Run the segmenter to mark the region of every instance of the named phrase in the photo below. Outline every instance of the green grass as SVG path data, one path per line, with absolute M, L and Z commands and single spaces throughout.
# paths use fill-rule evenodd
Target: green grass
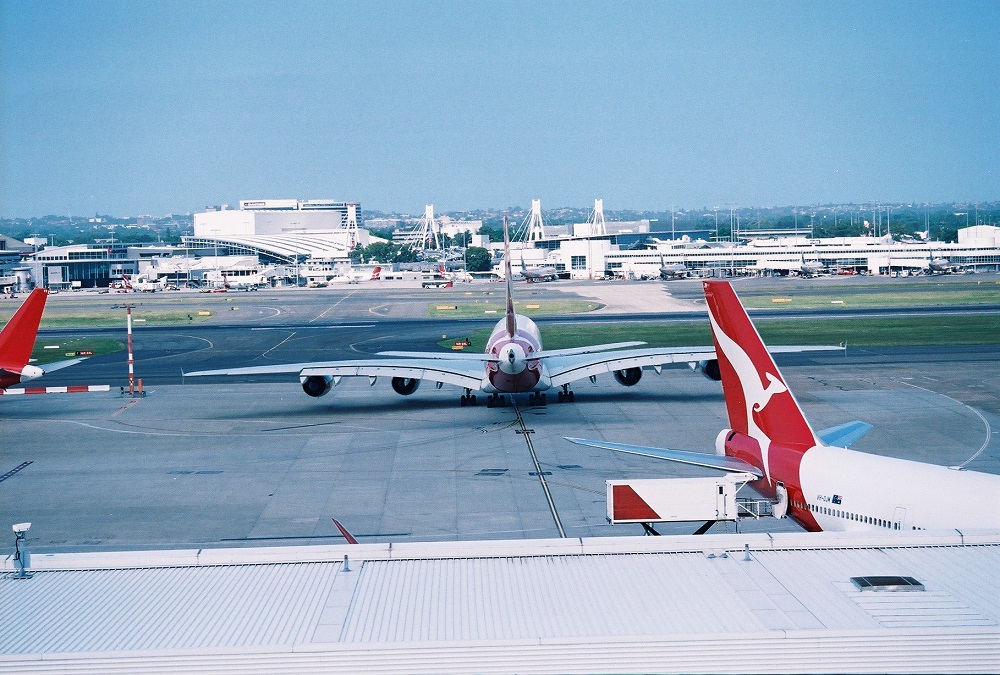
M 41 324 L 41 328 L 96 327 L 108 327 L 121 326 L 124 332 L 126 321 L 126 311 L 123 307 L 115 308 L 110 305 L 106 308 L 92 307 L 75 307 L 71 305 L 60 306 L 53 303 L 46 307 Z M 211 315 L 201 316 L 198 309 L 172 309 L 135 306 L 132 310 L 132 321 L 149 326 L 164 326 L 199 322 L 208 319 Z
M 503 293 L 491 293 L 470 299 L 466 293 L 461 296 L 443 296 L 437 301 L 428 305 L 427 316 L 433 318 L 494 318 L 498 320 L 504 315 L 506 299 Z M 518 313 L 527 316 L 548 316 L 581 313 L 595 310 L 603 306 L 600 303 L 580 300 L 532 301 L 517 301 L 513 302 Z M 446 306 L 450 309 L 438 309 Z
M 746 307 L 754 308 L 793 309 L 837 308 L 914 307 L 945 305 L 968 306 L 990 304 L 1000 304 L 1000 284 L 993 282 L 970 283 L 924 284 L 909 286 L 901 285 L 888 289 L 877 289 L 869 290 L 862 287 L 842 288 L 815 288 L 761 293 L 740 289 L 740 297 Z M 789 301 L 785 302 L 774 302 L 775 299 Z
M 76 357 L 76 352 L 92 351 L 94 356 L 99 356 L 120 351 L 125 349 L 125 345 L 122 341 L 110 338 L 95 338 L 89 337 L 58 340 L 47 340 L 43 337 L 39 337 L 32 354 L 33 365 L 42 365 Z M 48 349 L 44 347 L 58 345 L 58 349 Z
M 1000 316 L 959 316 L 933 317 L 866 318 L 776 319 L 754 321 L 764 340 L 769 345 L 823 345 L 846 344 L 850 346 L 926 346 L 960 344 L 1000 344 Z M 711 345 L 712 341 L 707 321 L 617 325 L 613 324 L 586 324 L 545 327 L 541 330 L 544 349 L 558 349 L 631 340 L 645 341 L 652 347 L 697 346 Z M 484 328 L 469 336 L 452 336 L 438 343 L 443 349 L 450 349 L 454 341 L 468 337 L 473 344 L 464 351 L 475 352 L 484 350 L 491 328 Z

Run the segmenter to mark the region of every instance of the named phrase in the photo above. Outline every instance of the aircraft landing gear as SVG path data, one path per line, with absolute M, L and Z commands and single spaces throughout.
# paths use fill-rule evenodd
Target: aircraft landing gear
M 574 392 L 569 389 L 569 384 L 562 385 L 562 390 L 558 394 L 557 400 L 561 403 L 564 402 L 574 402 L 575 398 Z
M 546 406 L 546 397 L 545 393 L 531 393 L 529 396 L 529 405 L 534 406 Z
M 493 393 L 487 400 L 487 408 L 501 407 L 505 407 L 509 405 L 509 403 L 506 397 L 502 396 L 497 393 Z
M 460 403 L 461 407 L 472 406 L 477 406 L 477 399 L 475 395 L 471 393 L 471 389 L 466 389 L 466 393 L 460 398 Z

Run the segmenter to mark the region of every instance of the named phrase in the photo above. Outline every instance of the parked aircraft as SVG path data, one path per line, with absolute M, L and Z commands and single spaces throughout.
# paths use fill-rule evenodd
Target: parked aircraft
M 902 530 L 1000 527 L 1000 476 L 859 452 L 827 443 L 852 444 L 872 427 L 862 422 L 854 422 L 817 433 L 813 431 L 729 282 L 703 282 L 731 429 L 722 430 L 716 441 L 716 455 L 578 439 L 567 439 L 580 444 L 756 476 L 750 485 L 765 496 L 776 499 L 775 516 L 787 514 L 807 530 Z
M 934 258 L 929 256 L 927 269 L 929 274 L 948 274 L 954 271 L 949 258 L 939 257 Z
M 329 281 L 331 283 L 345 282 L 355 284 L 365 281 L 375 281 L 380 279 L 381 270 L 381 266 L 377 266 L 370 272 L 363 270 L 353 270 L 345 274 L 332 277 Z
M 48 294 L 47 289 L 35 288 L 0 331 L 0 389 L 6 389 L 11 386 L 36 379 L 47 373 L 81 362 L 85 358 L 75 358 L 48 364 L 43 368 L 29 363 L 36 339 L 39 326 Z
M 678 263 L 666 264 L 663 255 L 660 254 L 660 263 L 659 273 L 662 280 L 685 278 L 690 275 L 690 269 L 683 263 Z
M 521 264 L 521 270 L 520 275 L 524 278 L 526 282 L 549 281 L 554 281 L 558 279 L 558 272 L 554 266 L 535 266 L 528 269 L 522 257 Z
M 378 376 L 390 376 L 393 390 L 402 395 L 414 394 L 422 380 L 461 386 L 465 391 L 460 400 L 462 406 L 477 404 L 476 390 L 489 394 L 488 407 L 507 404 L 504 394 L 528 393 L 531 405 L 545 405 L 547 390 L 558 387 L 558 402 L 572 402 L 575 398 L 570 383 L 610 372 L 621 385 L 632 386 L 639 383 L 644 365 L 659 370 L 665 364 L 688 363 L 711 379 L 719 380 L 715 351 L 711 346 L 633 349 L 646 343 L 634 341 L 543 351 L 540 333 L 532 319 L 515 313 L 507 227 L 505 223 L 506 314 L 496 325 L 487 341 L 485 352 L 480 354 L 462 353 L 387 351 L 378 353 L 376 359 L 290 364 L 201 371 L 186 374 L 190 376 L 235 376 L 298 372 L 305 394 L 316 397 L 323 396 L 344 377 L 367 376 L 373 385 Z M 775 351 L 827 350 L 831 347 L 783 347 Z

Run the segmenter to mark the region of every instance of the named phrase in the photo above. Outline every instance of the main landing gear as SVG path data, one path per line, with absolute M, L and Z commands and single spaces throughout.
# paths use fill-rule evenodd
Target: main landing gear
M 502 396 L 497 393 L 493 393 L 487 400 L 487 408 L 502 407 L 506 407 L 511 404 L 506 396 Z
M 562 384 L 562 390 L 558 394 L 557 400 L 561 403 L 564 402 L 575 402 L 575 397 L 574 392 L 571 391 L 568 384 Z
M 472 406 L 477 406 L 477 398 L 475 394 L 471 394 L 471 389 L 466 389 L 466 393 L 460 398 L 460 403 L 461 407 Z
M 529 405 L 534 406 L 546 406 L 546 394 L 541 392 L 539 393 L 534 393 L 534 392 L 529 395 Z

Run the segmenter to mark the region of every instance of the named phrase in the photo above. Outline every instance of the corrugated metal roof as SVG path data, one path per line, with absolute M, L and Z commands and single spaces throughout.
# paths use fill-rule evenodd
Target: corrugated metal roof
M 24 671 L 64 668 L 83 671 L 182 671 L 211 664 L 217 669 L 354 672 L 374 669 L 392 671 L 569 672 L 863 670 L 998 671 L 1000 665 L 1000 534 L 923 533 L 909 535 L 839 534 L 734 535 L 307 547 L 35 556 L 33 579 L 0 578 L 0 660 Z M 927 590 L 897 593 L 858 591 L 851 576 L 904 575 L 916 577 Z M 350 555 L 350 571 L 343 571 L 343 555 Z

